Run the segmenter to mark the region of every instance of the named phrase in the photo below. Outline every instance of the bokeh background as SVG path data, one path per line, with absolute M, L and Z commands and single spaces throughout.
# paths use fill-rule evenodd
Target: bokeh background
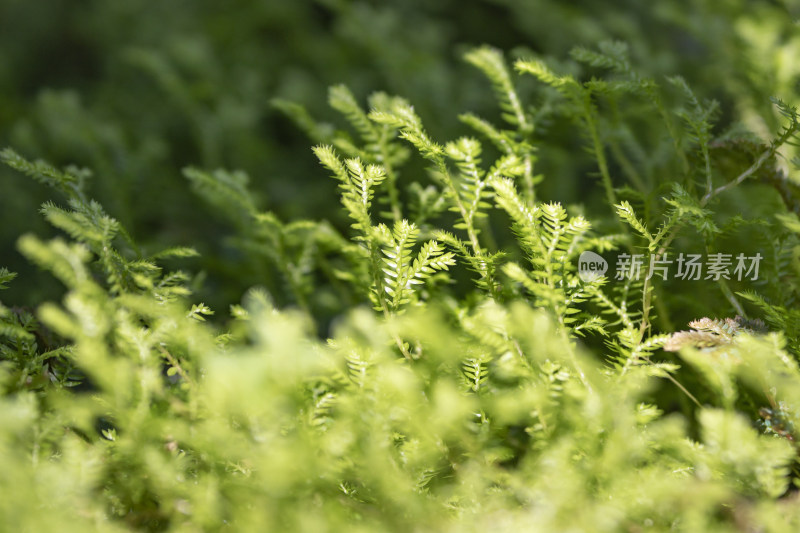
M 344 231 L 347 225 L 337 203 L 335 185 L 310 152 L 312 141 L 272 103 L 278 98 L 303 104 L 314 118 L 341 128 L 343 124 L 327 106 L 327 86 L 346 83 L 362 102 L 374 90 L 408 97 L 435 139 L 445 141 L 469 132 L 456 116 L 468 110 L 495 120 L 499 115 L 488 82 L 461 58 L 467 48 L 485 43 L 505 50 L 509 57 L 534 54 L 556 62 L 567 62 L 570 49 L 613 39 L 628 43 L 633 65 L 647 76 L 682 75 L 701 97 L 720 101 L 720 129 L 738 120 L 757 133 L 776 129 L 777 121 L 765 94 L 796 96 L 800 62 L 796 4 L 782 1 L 710 0 L 648 2 L 621 0 L 612 2 L 544 0 L 402 1 L 333 0 L 193 1 L 0 0 L 0 146 L 10 146 L 27 157 L 92 170 L 91 194 L 151 253 L 170 245 L 196 246 L 202 256 L 183 263 L 186 269 L 204 274 L 198 284 L 199 298 L 223 310 L 253 284 L 266 285 L 281 299 L 280 279 L 265 266 L 243 265 L 236 249 L 226 243 L 233 228 L 195 194 L 180 171 L 186 166 L 245 170 L 262 209 L 274 211 L 283 221 L 296 218 L 328 219 Z M 55 234 L 35 212 L 42 202 L 54 198 L 52 192 L 3 167 L 0 171 L 0 264 L 21 273 L 3 300 L 31 306 L 60 293 L 55 281 L 31 268 L 16 251 L 15 243 L 21 233 Z M 541 186 L 541 198 L 604 209 L 590 158 L 580 156 L 583 146 L 572 125 L 542 122 L 539 135 L 550 148 L 540 152 L 539 171 L 547 177 Z M 523 95 L 535 90 L 522 82 Z

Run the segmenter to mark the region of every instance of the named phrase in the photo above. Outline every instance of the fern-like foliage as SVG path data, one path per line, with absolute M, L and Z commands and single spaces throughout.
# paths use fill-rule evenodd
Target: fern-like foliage
M 669 78 L 669 81 L 681 91 L 689 105 L 689 109 L 679 111 L 678 114 L 687 124 L 689 131 L 688 139 L 698 150 L 703 162 L 703 170 L 706 193 L 712 192 L 713 184 L 711 161 L 709 150 L 712 126 L 717 113 L 719 104 L 715 101 L 700 102 L 692 90 L 680 76 Z
M 569 218 L 564 208 L 557 203 L 543 204 L 533 207 L 527 205 L 518 194 L 512 180 L 499 178 L 492 181 L 497 203 L 510 217 L 521 248 L 530 264 L 529 271 L 514 262 L 505 265 L 503 271 L 513 282 L 518 284 L 533 297 L 535 305 L 551 309 L 563 325 L 578 327 L 579 331 L 602 327 L 598 317 L 582 317 L 582 322 L 574 315 L 579 312 L 578 304 L 585 301 L 590 291 L 589 286 L 599 281 L 584 283 L 577 276 L 575 265 L 581 252 L 593 247 L 605 250 L 613 248 L 613 241 L 592 238 L 590 234 L 591 224 L 581 216 Z
M 456 223 L 456 228 L 464 230 L 467 236 L 466 245 L 458 247 L 459 251 L 467 253 L 468 260 L 478 266 L 482 285 L 491 288 L 495 287 L 491 266 L 482 259 L 489 253 L 479 240 L 480 229 L 476 223 L 481 211 L 486 205 L 483 201 L 486 184 L 482 173 L 478 168 L 481 149 L 479 143 L 470 139 L 465 139 L 443 146 L 432 140 L 428 135 L 412 106 L 402 101 L 397 101 L 390 110 L 373 110 L 369 115 L 371 119 L 381 124 L 387 124 L 399 129 L 400 137 L 410 142 L 420 153 L 426 159 L 434 164 L 433 173 L 452 211 L 460 215 L 460 221 Z M 460 177 L 453 175 L 447 161 L 448 157 L 454 160 L 461 170 Z M 504 165 L 506 171 L 516 167 L 512 165 Z
M 515 69 L 521 73 L 530 74 L 559 92 L 568 101 L 568 113 L 580 124 L 580 130 L 589 140 L 589 150 L 594 156 L 597 162 L 602 184 L 606 194 L 607 200 L 610 204 L 617 204 L 617 197 L 610 173 L 604 148 L 602 144 L 598 127 L 598 110 L 592 99 L 593 89 L 591 84 L 581 84 L 572 75 L 559 75 L 547 66 L 542 60 L 518 60 L 515 64 Z
M 161 338 L 173 337 L 168 332 L 175 322 L 214 314 L 206 305 L 198 304 L 185 312 L 177 311 L 186 297 L 190 295 L 188 275 L 180 271 L 163 273 L 157 262 L 168 258 L 188 258 L 197 255 L 193 249 L 185 247 L 166 249 L 147 258 L 119 222 L 107 214 L 97 202 L 84 199 L 83 191 L 66 185 L 74 184 L 67 174 L 46 165 L 30 163 L 17 154 L 12 154 L 11 166 L 29 174 L 35 169 L 51 177 L 45 183 L 68 196 L 69 208 L 62 208 L 51 202 L 42 205 L 42 214 L 54 226 L 68 235 L 72 243 L 58 237 L 46 243 L 29 234 L 19 239 L 19 249 L 31 262 L 52 273 L 70 290 L 68 311 L 63 311 L 52 305 L 43 307 L 39 313 L 42 323 L 58 336 L 72 342 L 43 347 L 41 328 L 27 313 L 16 314 L 18 327 L 12 327 L 17 342 L 28 343 L 16 361 L 27 373 L 33 368 L 41 368 L 44 376 L 64 386 L 74 386 L 88 379 L 103 386 L 112 384 L 115 379 L 103 362 L 104 354 L 120 346 L 131 347 L 144 353 L 156 346 Z M 165 364 L 171 374 L 179 372 L 185 385 L 192 381 L 187 369 L 192 365 L 179 354 L 190 352 L 185 337 L 173 347 L 175 354 L 163 350 L 144 361 L 117 362 L 112 365 L 119 369 L 128 364 L 138 368 L 137 372 L 150 372 Z M 141 385 L 152 394 L 159 385 L 152 382 Z M 148 324 L 148 329 L 141 331 L 142 324 Z M 29 332 L 38 332 L 34 339 Z M 5 320 L 13 316 L 5 313 Z
M 352 257 L 362 258 L 357 248 L 350 245 L 329 223 L 301 220 L 285 223 L 274 213 L 260 210 L 249 188 L 249 177 L 242 171 L 233 172 L 218 170 L 211 172 L 188 167 L 183 171 L 196 193 L 226 216 L 237 231 L 228 241 L 249 257 L 259 259 L 249 264 L 257 276 L 268 277 L 277 276 L 287 288 L 292 302 L 310 313 L 314 305 L 312 294 L 314 290 L 313 280 L 316 275 L 323 275 L 332 281 L 345 277 L 339 274 L 345 270 L 344 264 L 331 264 L 325 259 L 332 250 L 343 254 L 348 267 L 359 262 Z M 350 280 L 369 288 L 370 280 L 366 271 L 346 269 Z M 362 214 L 357 201 L 352 206 Z M 272 269 L 264 268 L 265 261 Z
M 314 155 L 337 183 L 345 221 L 284 220 L 261 204 L 245 171 L 184 169 L 189 185 L 232 229 L 206 266 L 225 268 L 272 289 L 253 288 L 231 309 L 232 321 L 191 295 L 198 278 L 162 267 L 165 261 L 197 256 L 189 246 L 148 251 L 88 193 L 88 171 L 60 170 L 3 150 L 3 161 L 63 195 L 41 207 L 41 214 L 61 235 L 49 241 L 25 234 L 17 245 L 25 257 L 60 280 L 67 291 L 63 301 L 33 309 L 0 304 L 0 455 L 8 456 L 0 487 L 13 498 L 9 478 L 36 502 L 101 529 L 215 530 L 221 527 L 273 530 L 449 530 L 531 529 L 596 531 L 685 528 L 687 515 L 696 530 L 735 529 L 755 515 L 753 530 L 785 530 L 796 513 L 780 500 L 800 474 L 796 469 L 800 396 L 800 321 L 795 310 L 800 276 L 800 221 L 790 213 L 792 187 L 780 185 L 761 211 L 785 205 L 776 222 L 747 216 L 748 186 L 775 189 L 781 158 L 797 140 L 798 112 L 781 101 L 774 102 L 786 125 L 770 140 L 746 140 L 735 130 L 716 138 L 715 106 L 681 80 L 667 82 L 677 96 L 637 71 L 625 45 L 611 42 L 572 51 L 573 62 L 557 67 L 538 59 L 517 61 L 516 70 L 542 81 L 522 90 L 500 52 L 487 46 L 468 51 L 464 59 L 485 73 L 497 98 L 502 126 L 470 113 L 460 117 L 474 133 L 436 141 L 411 103 L 379 92 L 368 97 L 366 109 L 344 85 L 329 89 L 329 104 L 349 123 L 349 131 L 318 123 L 297 104 L 274 101 L 315 139 Z M 668 279 L 587 273 L 582 266 L 607 268 L 613 250 L 641 256 L 645 270 L 689 242 L 711 253 L 736 243 L 769 258 L 769 279 L 714 279 L 693 291 L 676 290 Z M 580 164 L 560 166 L 558 156 L 546 162 L 556 181 L 564 169 L 598 168 L 608 205 L 597 205 L 590 193 L 585 206 L 546 201 L 533 167 L 553 149 L 550 133 L 588 140 L 589 159 L 565 149 Z M 669 325 L 699 306 L 741 310 L 736 319 L 692 321 L 688 332 Z M 167 82 L 175 73 L 165 64 L 139 56 Z M 187 86 L 173 78 L 175 98 L 187 101 Z M 0 290 L 17 280 L 0 267 Z M 411 173 L 415 154 L 429 172 Z M 749 512 L 734 517 L 727 511 L 745 505 Z M 29 519 L 0 506 L 23 525 Z
M 83 377 L 70 358 L 70 349 L 62 346 L 51 332 L 45 328 L 30 310 L 15 308 L 9 308 L 0 303 L 0 364 L 3 369 L 7 391 L 35 391 L 54 386 L 60 388 L 77 386 Z M 9 283 L 16 277 L 16 273 L 11 272 L 4 268 L 0 268 L 0 290 L 7 289 Z
M 419 230 L 412 224 L 405 220 L 398 221 L 391 232 L 384 226 L 379 226 L 377 230 L 383 242 L 382 250 L 384 255 L 383 261 L 385 265 L 383 272 L 386 276 L 381 287 L 375 287 L 375 292 L 382 289 L 387 293 L 389 309 L 393 311 L 410 302 L 415 295 L 414 286 L 423 284 L 431 275 L 438 271 L 442 271 L 455 264 L 455 258 L 453 252 L 445 252 L 441 246 L 434 240 L 426 241 L 414 257 L 412 250 L 418 238 Z M 379 302 L 380 298 L 376 296 L 372 300 Z
M 0 161 L 5 164 L 41 183 L 57 190 L 68 198 L 79 198 L 85 201 L 85 188 L 90 172 L 72 167 L 65 170 L 60 170 L 43 161 L 30 162 L 10 148 L 4 148 L 0 153 Z
M 367 239 L 372 227 L 372 223 L 370 210 L 375 192 L 375 187 L 381 183 L 386 177 L 384 169 L 377 165 L 365 165 L 358 159 L 348 159 L 342 162 L 330 147 L 322 146 L 315 148 L 315 153 L 323 165 L 331 171 L 333 175 L 339 182 L 339 186 L 342 192 L 342 202 L 346 210 L 355 223 L 351 226 L 359 232 L 357 239 Z

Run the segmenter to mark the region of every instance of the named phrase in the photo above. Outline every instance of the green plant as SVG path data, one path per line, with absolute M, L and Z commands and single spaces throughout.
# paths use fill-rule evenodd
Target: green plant
M 67 289 L 61 304 L 44 303 L 34 311 L 0 305 L 0 455 L 2 463 L 0 518 L 9 530 L 483 531 L 487 530 L 598 531 L 787 531 L 800 523 L 797 431 L 800 408 L 800 318 L 796 309 L 799 270 L 795 175 L 799 120 L 796 108 L 775 98 L 777 132 L 763 140 L 736 124 L 722 130 L 718 104 L 700 99 L 683 78 L 658 79 L 638 72 L 624 44 L 604 41 L 596 50 L 578 46 L 564 65 L 527 55 L 508 67 L 502 52 L 486 46 L 468 50 L 464 59 L 484 73 L 498 100 L 501 124 L 468 112 L 458 117 L 474 134 L 438 142 L 408 100 L 377 92 L 365 109 L 344 85 L 331 88 L 328 99 L 356 134 L 319 124 L 299 104 L 275 101 L 318 142 L 313 153 L 335 181 L 348 224 L 343 231 L 325 220 L 290 220 L 261 208 L 246 172 L 185 168 L 192 189 L 236 230 L 230 241 L 243 257 L 242 268 L 277 273 L 293 303 L 281 309 L 266 289 L 253 287 L 225 318 L 193 295 L 202 278 L 166 266 L 198 255 L 186 246 L 149 252 L 91 196 L 89 171 L 28 160 L 9 148 L 0 152 L 0 161 L 62 195 L 42 206 L 41 215 L 63 235 L 48 241 L 23 234 L 17 246 L 29 261 L 54 275 Z M 680 254 L 763 256 L 760 279 L 712 275 L 693 282 L 634 275 L 630 268 L 582 277 L 579 259 L 586 252 L 639 259 L 645 272 Z M 543 173 L 554 122 L 586 148 L 573 165 L 599 177 L 600 200 L 588 207 L 548 201 L 539 187 L 558 177 Z M 13 281 L 15 274 L 0 268 L 0 290 Z M 523 97 L 524 79 L 538 84 Z M 693 331 L 675 332 L 688 319 Z

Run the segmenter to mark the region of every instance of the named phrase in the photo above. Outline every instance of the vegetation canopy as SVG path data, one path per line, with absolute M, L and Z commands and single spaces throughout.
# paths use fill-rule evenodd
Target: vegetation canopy
M 168 139 L 142 139 L 135 149 L 126 135 L 151 126 L 105 126 L 63 94 L 44 96 L 40 133 L 19 123 L 0 159 L 15 174 L 3 180 L 4 196 L 26 199 L 48 192 L 38 215 L 52 230 L 3 215 L 3 222 L 30 268 L 22 281 L 7 266 L 0 269 L 0 519 L 8 531 L 791 531 L 800 529 L 800 122 L 796 101 L 800 68 L 780 61 L 766 93 L 758 55 L 793 58 L 800 46 L 788 7 L 752 1 L 753 15 L 739 16 L 735 3 L 698 8 L 697 20 L 724 20 L 736 29 L 735 45 L 750 54 L 739 68 L 718 43 L 717 69 L 731 68 L 730 87 L 712 90 L 707 76 L 649 50 L 646 35 L 625 33 L 641 7 L 604 15 L 598 28 L 617 22 L 627 40 L 599 39 L 564 50 L 554 33 L 552 49 L 462 46 L 461 66 L 446 74 L 481 98 L 475 107 L 433 106 L 419 90 L 412 96 L 352 90 L 347 83 L 330 86 L 327 112 L 275 92 L 270 117 L 309 135 L 302 151 L 287 151 L 285 165 L 312 173 L 291 194 L 330 192 L 318 216 L 296 216 L 263 194 L 267 189 L 246 170 L 225 170 L 224 130 L 249 113 L 258 80 L 238 71 L 230 93 L 211 82 L 216 59 L 202 39 L 167 51 L 128 49 L 126 59 L 151 75 L 190 122 L 200 156 L 160 189 L 156 177 Z M 389 35 L 407 12 L 356 2 L 319 2 L 339 24 L 370 21 Z M 54 134 L 74 103 L 68 129 L 95 135 L 73 141 L 78 167 L 31 140 Z M 151 200 L 178 229 L 149 230 Z M 679 43 L 701 47 L 702 32 L 686 19 Z M 645 25 L 678 20 L 677 8 L 668 2 Z M 593 25 L 567 16 L 563 29 L 575 36 Z M 36 286 L 34 267 L 59 282 L 61 289 Z M 510 0 L 493 3 L 521 17 L 531 9 Z M 236 148 L 249 157 L 245 134 Z M 200 21 L 214 12 L 195 6 Z M 317 197 L 302 205 L 312 214 Z

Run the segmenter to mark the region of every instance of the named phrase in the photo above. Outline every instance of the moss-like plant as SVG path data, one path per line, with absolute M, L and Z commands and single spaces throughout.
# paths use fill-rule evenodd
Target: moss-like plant
M 42 216 L 63 235 L 47 242 L 29 233 L 19 238 L 18 249 L 29 261 L 54 275 L 67 290 L 62 303 L 44 303 L 35 310 L 0 306 L 0 519 L 9 531 L 114 531 L 791 531 L 800 521 L 797 499 L 800 398 L 800 314 L 796 308 L 799 267 L 795 152 L 800 126 L 797 108 L 773 98 L 780 124 L 767 138 L 720 125 L 722 110 L 679 77 L 658 80 L 638 72 L 625 44 L 605 42 L 596 50 L 578 46 L 563 65 L 529 54 L 509 66 L 502 52 L 486 46 L 469 50 L 464 58 L 486 75 L 498 101 L 501 124 L 468 112 L 458 116 L 469 133 L 448 141 L 434 138 L 409 100 L 373 93 L 365 109 L 346 86 L 333 86 L 328 99 L 354 131 L 328 129 L 295 103 L 274 102 L 318 141 L 312 152 L 336 182 L 346 225 L 320 220 L 287 220 L 261 207 L 245 172 L 188 168 L 183 173 L 198 196 L 236 229 L 230 241 L 246 263 L 277 272 L 294 304 L 279 309 L 266 289 L 254 287 L 227 314 L 196 300 L 193 290 L 203 279 L 166 266 L 198 255 L 190 246 L 148 250 L 91 196 L 89 171 L 30 161 L 9 148 L 0 152 L 1 161 L 61 195 L 41 207 Z M 599 178 L 594 205 L 564 205 L 540 191 L 542 184 L 561 177 L 540 170 L 553 141 L 547 129 L 556 123 L 573 132 L 576 167 Z M 664 275 L 673 258 L 698 252 L 718 265 L 698 279 L 677 280 Z M 640 270 L 613 268 L 585 276 L 582 255 L 640 262 Z M 721 270 L 725 256 L 764 259 L 750 277 Z M 0 268 L 0 290 L 12 282 L 15 274 Z M 692 331 L 676 331 L 689 318 Z

